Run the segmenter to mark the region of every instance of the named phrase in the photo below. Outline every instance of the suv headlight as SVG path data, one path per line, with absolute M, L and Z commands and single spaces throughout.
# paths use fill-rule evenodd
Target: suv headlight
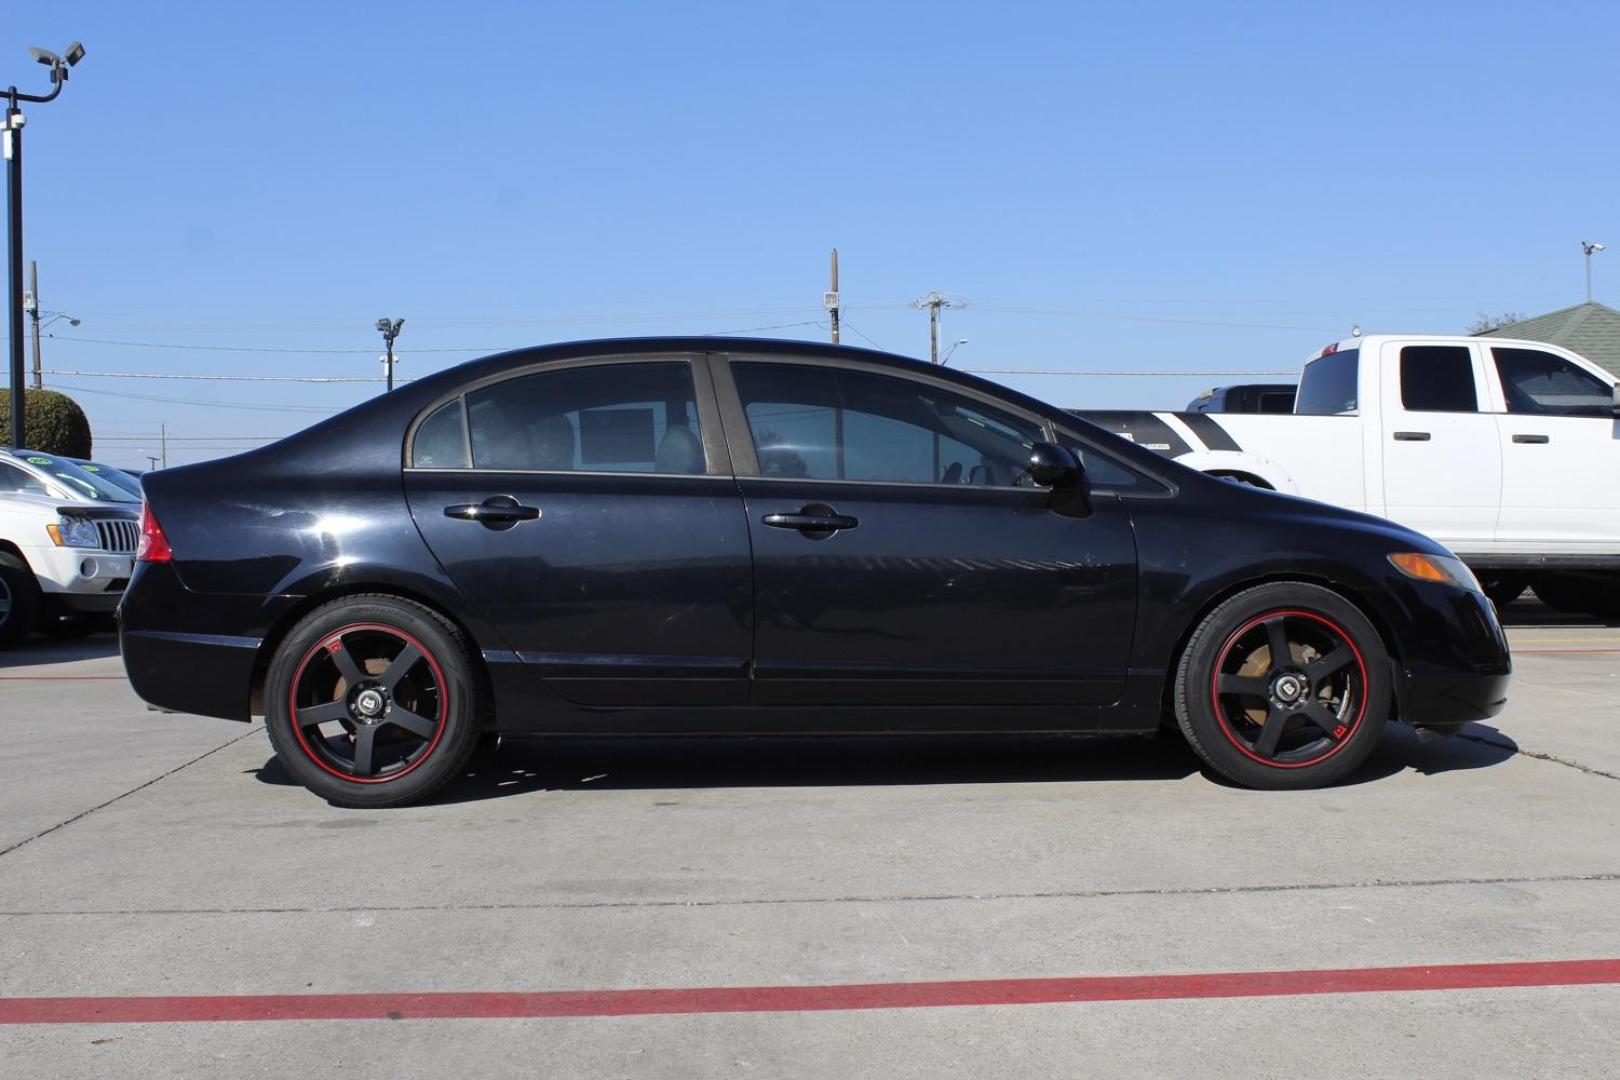
M 1415 580 L 1447 584 L 1472 592 L 1482 592 L 1481 586 L 1472 571 L 1460 560 L 1454 557 L 1412 552 L 1389 554 L 1388 561 L 1404 575 Z
M 59 515 L 57 521 L 46 526 L 48 532 L 54 544 L 60 547 L 87 548 L 98 549 L 102 546 L 98 531 L 93 521 L 75 516 Z

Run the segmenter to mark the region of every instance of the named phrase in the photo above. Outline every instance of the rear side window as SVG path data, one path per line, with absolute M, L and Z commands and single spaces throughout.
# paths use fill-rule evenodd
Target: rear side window
M 472 468 L 494 470 L 627 472 L 703 474 L 706 464 L 690 365 L 684 362 L 645 362 L 583 366 L 522 376 L 465 394 Z
M 1510 413 L 1525 414 L 1608 417 L 1613 414 L 1613 385 L 1600 379 L 1563 358 L 1540 350 L 1504 347 L 1491 349 Z
M 1294 412 L 1306 415 L 1338 415 L 1355 413 L 1358 409 L 1359 350 L 1352 349 L 1332 353 L 1309 362 L 1303 370 Z
M 1467 346 L 1406 346 L 1400 350 L 1400 381 L 1402 406 L 1409 411 L 1446 412 L 1477 412 L 1478 406 L 1471 351 Z
M 418 428 L 412 447 L 412 466 L 418 468 L 468 468 L 469 462 L 464 423 L 462 399 L 458 397 L 435 410 Z

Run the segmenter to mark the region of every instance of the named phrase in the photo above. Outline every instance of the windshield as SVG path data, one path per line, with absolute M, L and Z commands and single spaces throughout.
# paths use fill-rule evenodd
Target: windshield
M 77 460 L 73 462 L 86 472 L 117 486 L 138 499 L 143 495 L 139 479 L 121 469 L 100 463 Z
M 16 453 L 16 458 L 48 474 L 72 495 L 91 500 L 115 502 L 139 502 L 139 497 L 105 478 L 89 472 L 65 458 L 34 451 L 21 451 Z

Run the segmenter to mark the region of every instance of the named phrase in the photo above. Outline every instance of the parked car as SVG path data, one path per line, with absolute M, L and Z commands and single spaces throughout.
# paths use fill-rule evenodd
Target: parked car
M 1214 772 L 1256 788 L 1308 787 L 1340 780 L 1371 752 L 1388 717 L 1443 735 L 1504 705 L 1511 660 L 1493 609 L 1463 565 L 1436 542 L 1384 520 L 1209 478 L 1036 400 L 960 372 L 876 352 L 804 343 L 695 338 L 586 342 L 501 354 L 428 376 L 260 450 L 147 475 L 140 554 L 120 617 L 122 655 L 136 693 L 159 708 L 243 720 L 262 710 L 275 751 L 292 777 L 337 804 L 380 807 L 421 798 L 458 773 L 482 731 L 547 735 L 1045 732 L 1148 735 L 1169 715 Z
M 138 475 L 130 471 L 81 458 L 67 458 L 85 471 L 108 481 L 137 499 L 143 497 Z
M 36 628 L 57 636 L 79 636 L 109 624 L 129 576 L 138 534 L 137 501 L 119 488 L 56 455 L 0 448 L 0 648 L 16 644 Z
M 1382 515 L 1433 536 L 1464 559 L 1499 603 L 1507 603 L 1530 584 L 1550 606 L 1620 618 L 1620 440 L 1614 437 L 1620 394 L 1613 374 L 1568 350 L 1539 342 L 1496 338 L 1372 335 L 1331 343 L 1304 364 L 1293 416 L 1083 411 L 1077 415 L 1208 474 Z
M 1186 411 L 1192 413 L 1248 413 L 1285 414 L 1293 412 L 1297 387 L 1293 384 L 1241 384 L 1227 387 L 1216 387 L 1205 391 L 1188 404 Z

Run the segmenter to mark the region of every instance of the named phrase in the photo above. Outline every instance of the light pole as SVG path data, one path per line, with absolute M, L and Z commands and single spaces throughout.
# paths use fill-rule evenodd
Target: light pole
M 25 412 L 23 333 L 24 327 L 22 268 L 22 133 L 26 120 L 19 107 L 19 102 L 48 103 L 59 95 L 68 78 L 69 70 L 84 58 L 85 50 L 80 42 L 72 42 L 61 57 L 40 48 L 30 48 L 30 53 L 36 61 L 49 67 L 52 90 L 46 95 L 23 95 L 14 84 L 5 91 L 6 105 L 4 122 L 0 129 L 0 149 L 7 163 L 8 278 L 10 401 L 10 443 L 15 448 L 22 449 Z
M 392 321 L 385 317 L 377 321 L 376 328 L 383 336 L 386 348 L 386 354 L 384 361 L 386 372 L 386 389 L 391 392 L 394 387 L 394 372 L 395 360 L 393 348 L 394 342 L 402 329 L 404 318 L 399 318 Z
M 947 365 L 951 357 L 958 348 L 963 345 L 968 343 L 968 339 L 964 338 L 960 338 L 953 342 L 939 362 L 941 366 Z
M 1586 302 L 1591 302 L 1592 298 L 1591 271 L 1591 257 L 1595 253 L 1604 251 L 1606 247 L 1605 243 L 1581 241 L 1581 245 L 1585 259 Z
M 30 287 L 24 294 L 24 308 L 31 318 L 33 325 L 33 388 L 42 390 L 41 330 L 62 319 L 67 319 L 72 327 L 81 326 L 81 320 L 66 312 L 42 311 L 39 302 L 40 298 L 37 274 L 37 262 L 29 261 Z

